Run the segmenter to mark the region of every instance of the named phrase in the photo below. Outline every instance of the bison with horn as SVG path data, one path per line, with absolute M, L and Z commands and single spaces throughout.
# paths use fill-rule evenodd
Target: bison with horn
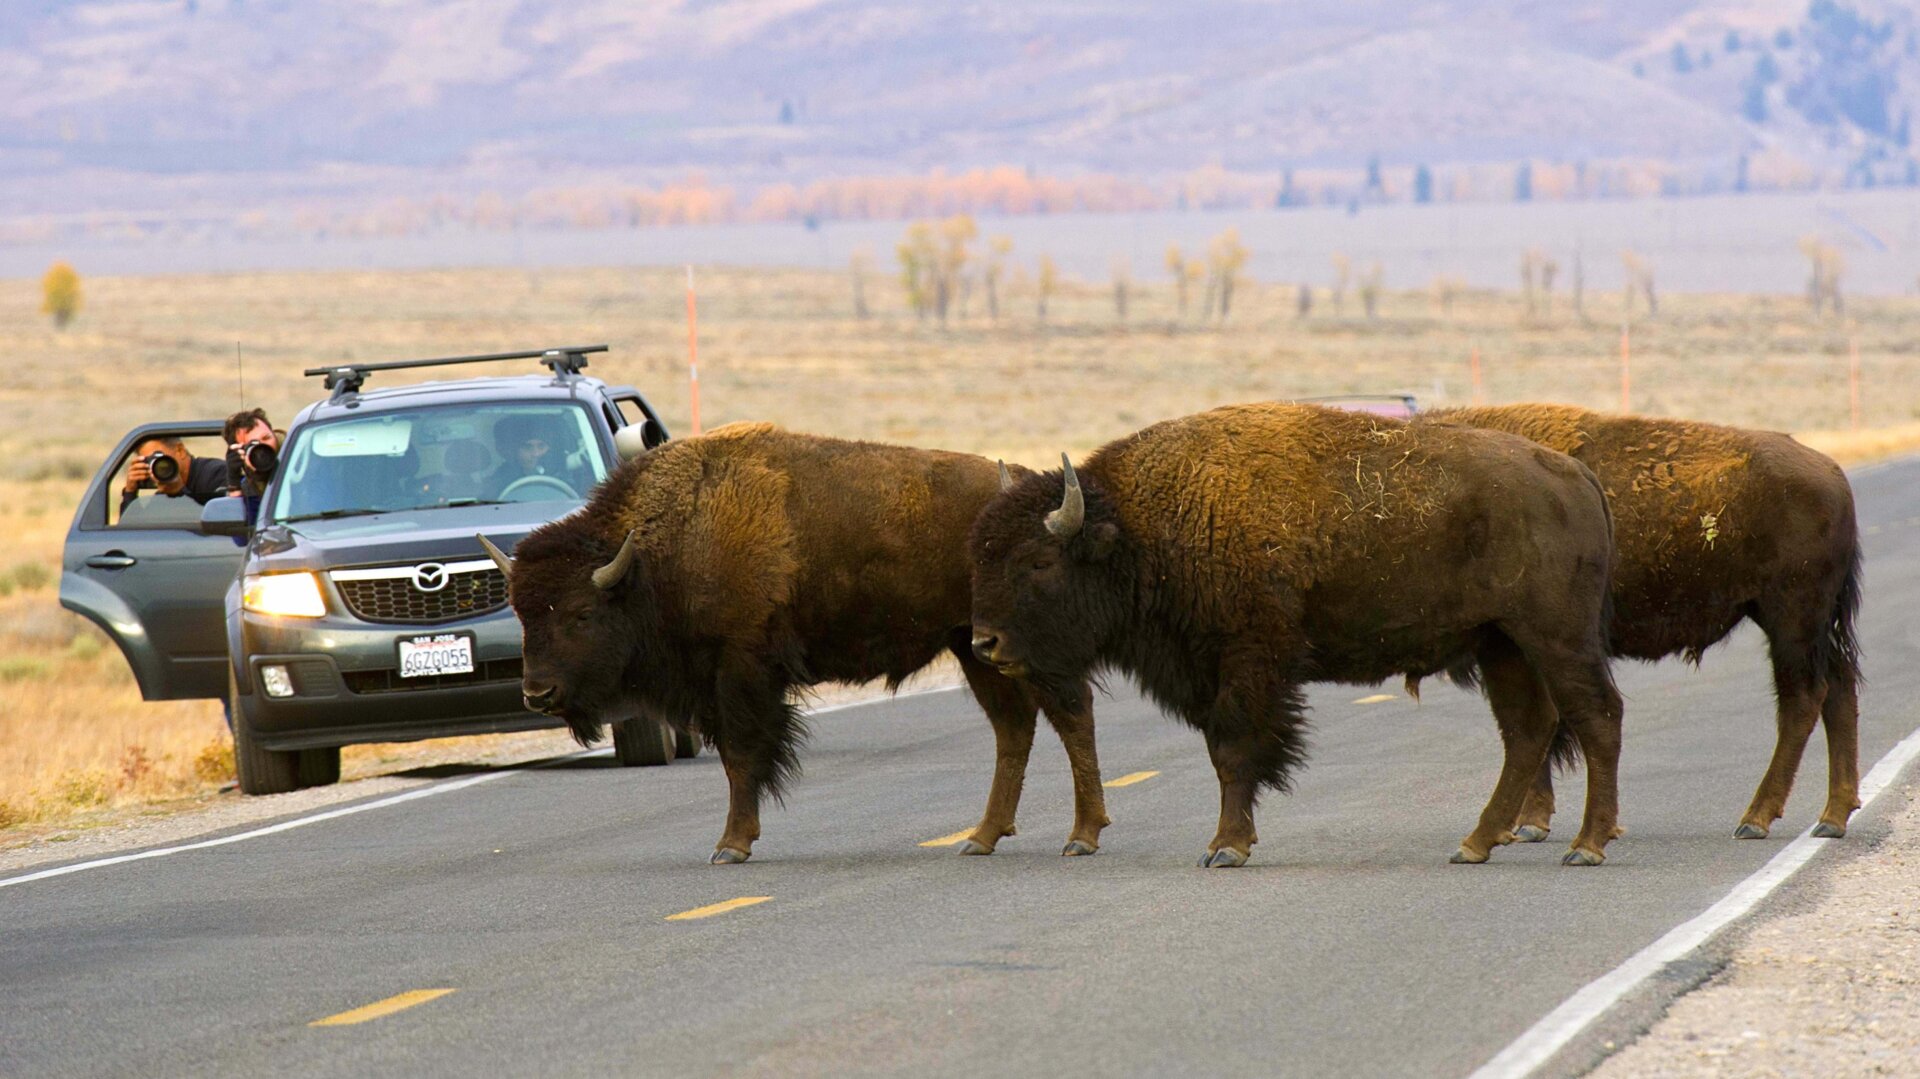
M 1574 457 L 1594 472 L 1606 490 L 1619 525 L 1610 643 L 1613 656 L 1652 661 L 1677 654 L 1694 663 L 1745 619 L 1754 621 L 1768 638 L 1776 699 L 1776 746 L 1769 766 L 1733 835 L 1763 839 L 1783 812 L 1805 746 L 1817 721 L 1825 724 L 1828 760 L 1828 797 L 1813 834 L 1829 838 L 1843 837 L 1858 800 L 1858 713 L 1859 657 L 1854 623 L 1860 600 L 1861 554 L 1852 491 L 1844 472 L 1831 459 L 1782 435 L 1683 420 L 1604 415 L 1569 406 L 1527 404 L 1452 410 L 1430 414 L 1436 420 L 1510 432 Z M 1518 822 L 1522 840 L 1544 839 L 1554 809 L 1550 769 L 1543 769 Z
M 623 464 L 577 513 L 542 526 L 520 541 L 512 559 L 481 538 L 508 578 L 511 603 L 523 626 L 526 706 L 564 719 L 583 745 L 595 741 L 605 717 L 648 713 L 696 731 L 720 755 L 729 784 L 730 808 L 712 862 L 745 862 L 759 833 L 759 806 L 795 772 L 803 725 L 790 691 L 825 682 L 860 683 L 884 677 L 892 687 L 945 652 L 953 654 L 997 735 L 997 760 L 985 814 L 962 852 L 987 853 L 1014 830 L 1014 819 L 1038 712 L 1043 707 L 1070 756 L 1076 815 L 1065 854 L 1092 854 L 1107 823 L 1086 691 L 1070 694 L 1074 709 L 1056 707 L 971 655 L 967 531 L 976 513 L 1011 477 L 980 457 L 807 436 L 763 424 L 734 424 L 700 437 L 667 443 Z
M 1228 407 L 1155 425 L 1099 449 L 1077 469 L 1026 476 L 989 503 L 972 529 L 975 654 L 1065 706 L 1080 700 L 1090 672 L 1104 666 L 1126 671 L 1157 702 L 1204 734 L 1221 788 L 1221 820 L 1201 865 L 1244 865 L 1257 839 L 1252 811 L 1263 788 L 1282 790 L 1306 756 L 1301 686 L 1317 681 L 1363 684 L 1472 666 L 1484 684 L 1504 742 L 1505 762 L 1492 797 L 1452 860 L 1478 863 L 1507 841 L 1530 783 L 1553 751 L 1561 721 L 1590 763 L 1585 821 L 1564 862 L 1597 865 L 1616 829 L 1621 702 L 1610 677 L 1605 635 L 1612 526 L 1599 484 L 1580 463 L 1515 436 L 1460 427 L 1400 422 L 1301 405 L 1263 404 Z

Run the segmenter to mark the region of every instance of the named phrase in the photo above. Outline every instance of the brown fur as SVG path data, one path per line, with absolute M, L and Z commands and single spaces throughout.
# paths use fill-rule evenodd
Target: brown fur
M 1087 508 L 1082 529 L 1065 540 L 1049 533 L 1042 520 L 1063 499 L 1061 473 L 1026 478 L 985 508 L 973 531 L 976 652 L 1057 696 L 1072 693 L 1087 671 L 1108 664 L 1131 673 L 1151 696 L 1205 733 L 1222 784 L 1223 816 L 1209 855 L 1244 860 L 1253 842 L 1252 807 L 1259 788 L 1282 788 L 1305 755 L 1299 686 L 1317 680 L 1363 684 L 1470 665 L 1484 672 L 1507 749 L 1507 766 L 1478 828 L 1462 842 L 1460 860 L 1479 861 L 1505 841 L 1533 771 L 1547 758 L 1557 702 L 1585 746 L 1606 758 L 1590 776 L 1588 824 L 1576 842 L 1576 862 L 1597 863 L 1613 828 L 1619 701 L 1607 672 L 1603 632 L 1612 543 L 1605 502 L 1592 475 L 1577 462 L 1516 437 L 1452 426 L 1410 424 L 1307 405 L 1238 405 L 1155 425 L 1100 449 L 1079 470 Z
M 1612 589 L 1611 647 L 1615 655 L 1650 661 L 1677 654 L 1693 663 L 1744 619 L 1753 618 L 1769 636 L 1778 698 L 1776 754 L 1742 822 L 1740 835 L 1765 835 L 1783 809 L 1805 743 L 1816 720 L 1825 718 L 1829 741 L 1829 791 L 1822 829 L 1840 835 L 1857 803 L 1857 658 L 1851 625 L 1858 598 L 1858 539 L 1851 488 L 1837 463 L 1783 435 L 1684 420 L 1602 414 L 1568 406 L 1535 404 L 1449 410 L 1430 414 L 1432 421 L 1508 431 L 1572 456 L 1590 468 L 1606 488 L 1616 522 L 1617 561 Z M 1551 807 L 1550 782 L 1543 775 L 1522 822 L 1544 829 Z
M 967 648 L 970 602 L 965 536 L 976 511 L 999 490 L 996 464 L 975 456 L 814 437 L 762 424 L 735 424 L 703 437 L 670 442 L 620 466 L 579 513 L 544 526 L 520 542 L 511 577 L 511 600 L 525 630 L 525 689 L 530 705 L 564 717 L 585 742 L 607 721 L 644 713 L 698 732 L 719 752 L 729 777 L 732 805 L 716 859 L 743 861 L 758 834 L 758 804 L 794 771 L 802 723 L 789 691 L 825 682 L 859 683 L 883 677 L 892 687 L 948 650 L 955 656 L 996 731 L 999 750 L 989 806 L 973 839 L 974 852 L 989 852 L 1003 835 L 1010 835 L 1039 702 L 974 658 Z M 1088 712 L 1048 711 L 1075 764 L 1076 820 L 1071 839 L 1090 854 L 1106 821 Z M 636 548 L 633 568 L 608 591 L 593 586 L 592 571 L 611 562 L 629 534 Z

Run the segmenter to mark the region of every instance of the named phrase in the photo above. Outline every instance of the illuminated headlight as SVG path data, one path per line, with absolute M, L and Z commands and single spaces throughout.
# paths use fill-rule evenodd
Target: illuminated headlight
M 255 576 L 248 576 L 243 579 L 242 605 L 245 610 L 268 615 L 295 617 L 321 617 L 327 612 L 317 578 L 309 571 Z
M 267 696 L 278 698 L 292 697 L 295 691 L 287 669 L 284 665 L 270 664 L 260 667 L 261 680 Z

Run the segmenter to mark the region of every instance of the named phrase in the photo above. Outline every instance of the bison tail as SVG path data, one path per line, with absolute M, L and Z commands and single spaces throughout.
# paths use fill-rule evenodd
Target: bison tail
M 1814 665 L 1831 685 L 1859 686 L 1861 680 L 1859 647 L 1855 625 L 1861 602 L 1862 552 L 1856 536 L 1850 556 L 1848 567 L 1835 600 L 1828 625 L 1816 641 Z
M 565 717 L 569 729 L 576 742 L 584 747 L 592 747 L 604 736 L 605 727 L 598 721 L 577 716 L 570 713 Z
M 1556 725 L 1549 749 L 1549 760 L 1551 768 L 1556 772 L 1563 772 L 1579 765 L 1584 758 L 1577 738 L 1566 724 L 1560 723 Z

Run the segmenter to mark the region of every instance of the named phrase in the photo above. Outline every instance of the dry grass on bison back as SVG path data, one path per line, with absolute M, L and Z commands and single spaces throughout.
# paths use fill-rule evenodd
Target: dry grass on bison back
M 1424 287 L 1383 294 L 1371 320 L 1352 303 L 1338 316 L 1320 281 L 1312 318 L 1296 318 L 1297 284 L 1244 285 L 1225 324 L 1181 317 L 1171 283 L 1135 281 L 1124 321 L 1116 315 L 1108 282 L 1059 282 L 1040 320 L 1031 273 L 1004 283 L 999 320 L 988 318 L 979 288 L 946 323 L 914 318 L 894 277 L 873 273 L 865 283 L 870 318 L 854 317 L 851 283 L 844 273 L 714 268 L 699 271 L 704 420 L 709 424 L 765 418 L 798 430 L 980 452 L 1043 468 L 1156 421 L 1236 401 L 1405 390 L 1432 406 L 1470 401 L 1468 354 L 1478 348 L 1487 401 L 1556 400 L 1609 411 L 1619 405 L 1619 296 L 1590 293 L 1590 317 L 1528 315 L 1520 295 L 1466 290 L 1441 303 Z M 7 541 L 0 579 L 29 562 L 53 577 L 67 524 L 87 479 L 124 430 L 149 419 L 222 417 L 241 405 L 234 349 L 245 357 L 246 405 L 263 405 L 282 426 L 321 390 L 299 370 L 322 364 L 609 341 L 614 351 L 593 358 L 590 374 L 640 386 L 677 433 L 687 429 L 683 274 L 649 269 L 479 270 L 88 277 L 89 306 L 63 331 L 38 314 L 37 281 L 0 281 L 0 348 L 15 361 L 0 367 L 0 536 Z M 1671 296 L 1633 331 L 1636 409 L 1783 430 L 1848 428 L 1848 338 L 1860 345 L 1866 427 L 1906 429 L 1817 443 L 1823 450 L 1883 453 L 1920 444 L 1920 309 L 1910 299 L 1852 299 L 1847 321 L 1811 319 L 1801 297 Z M 14 815 L 49 821 L 91 807 L 218 787 L 224 731 L 214 702 L 142 703 L 124 661 L 92 631 L 58 608 L 53 582 L 0 596 L 0 714 L 0 798 Z M 349 753 L 349 772 L 397 768 L 456 747 L 371 747 Z M 376 386 L 458 374 L 379 375 Z

